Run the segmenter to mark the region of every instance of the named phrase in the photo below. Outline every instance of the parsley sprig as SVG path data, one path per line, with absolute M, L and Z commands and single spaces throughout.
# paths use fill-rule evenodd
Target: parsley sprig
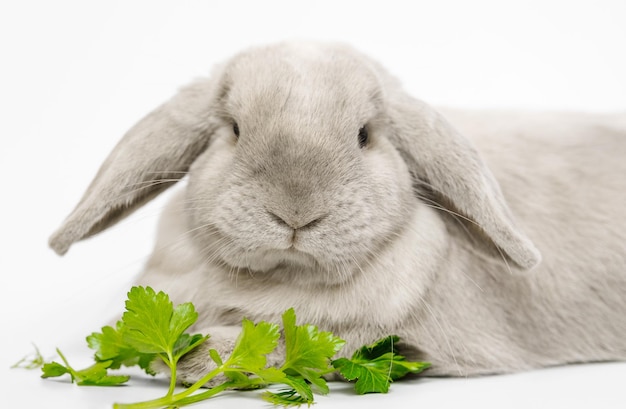
M 208 351 L 216 367 L 196 382 L 177 392 L 177 364 L 180 358 L 207 340 L 210 335 L 188 334 L 187 329 L 196 322 L 198 315 L 192 303 L 184 303 L 174 307 L 167 294 L 155 291 L 149 287 L 134 287 L 129 291 L 125 312 L 115 327 L 107 326 L 87 337 L 88 346 L 94 350 L 95 365 L 83 370 L 75 370 L 57 348 L 63 364 L 54 362 L 44 364 L 42 368 L 44 378 L 69 374 L 72 382 L 82 385 L 113 386 L 128 382 L 129 376 L 110 374 L 108 370 L 117 370 L 124 366 L 138 366 L 153 376 L 152 368 L 156 359 L 162 361 L 170 370 L 170 384 L 165 396 L 140 403 L 115 403 L 114 409 L 143 409 L 180 407 L 208 399 L 228 389 L 254 389 L 276 384 L 284 385 L 278 392 L 266 391 L 261 395 L 263 399 L 277 405 L 290 406 L 314 403 L 314 393 L 327 394 L 329 389 L 324 376 L 337 371 L 348 380 L 355 381 L 355 389 L 358 394 L 387 392 L 392 382 L 410 373 L 418 373 L 429 367 L 429 363 L 408 361 L 394 350 L 400 338 L 392 335 L 357 350 L 351 358 L 332 359 L 346 342 L 330 332 L 320 331 L 313 324 L 297 325 L 295 310 L 289 309 L 282 315 L 282 329 L 286 361 L 279 367 L 268 366 L 267 356 L 277 348 L 282 333 L 279 325 L 263 321 L 256 324 L 246 318 L 242 322 L 242 328 L 230 357 L 222 357 L 214 348 Z M 220 375 L 226 380 L 210 388 L 204 386 Z
M 384 338 L 370 345 L 364 346 L 355 352 L 350 359 L 342 358 L 333 361 L 332 364 L 346 379 L 351 381 L 356 380 L 355 389 L 358 394 L 375 393 L 387 393 L 392 382 L 401 378 L 410 373 L 420 373 L 431 365 L 426 362 L 408 362 L 405 357 L 396 353 L 393 347 L 400 341 L 398 336 L 393 335 Z

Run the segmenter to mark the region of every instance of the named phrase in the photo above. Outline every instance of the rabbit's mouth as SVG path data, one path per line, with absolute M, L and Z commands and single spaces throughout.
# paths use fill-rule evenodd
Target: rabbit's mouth
M 246 258 L 238 258 L 231 263 L 227 262 L 228 266 L 249 271 L 249 274 L 239 275 L 240 282 L 243 275 L 255 281 L 261 280 L 284 283 L 291 283 L 301 285 L 328 285 L 333 286 L 345 282 L 350 276 L 347 271 L 337 272 L 335 267 L 329 267 L 313 255 L 301 250 L 296 247 L 292 246 L 285 249 L 265 249 L 247 253 Z
M 287 272 L 292 269 L 295 273 L 305 270 L 319 269 L 319 264 L 313 255 L 297 249 L 293 245 L 286 249 L 279 249 L 263 250 L 259 252 L 256 257 L 250 258 L 250 262 L 249 269 L 263 273 L 269 273 L 274 274 Z

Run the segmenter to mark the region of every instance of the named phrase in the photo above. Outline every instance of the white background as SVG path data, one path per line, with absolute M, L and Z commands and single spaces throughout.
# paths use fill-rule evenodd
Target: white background
M 605 111 L 626 110 L 626 1 L 434 1 L 430 2 L 366 1 L 40 1 L 3 2 L 0 11 L 0 173 L 2 180 L 0 207 L 0 288 L 1 294 L 0 381 L 1 407 L 106 408 L 116 401 L 131 401 L 156 397 L 164 391 L 161 383 L 138 378 L 130 388 L 80 388 L 61 382 L 39 380 L 38 373 L 7 368 L 30 350 L 32 341 L 50 358 L 58 345 L 79 367 L 91 358 L 83 339 L 121 309 L 126 292 L 150 251 L 157 218 L 167 193 L 106 233 L 74 246 L 65 258 L 60 258 L 47 248 L 47 237 L 73 208 L 101 162 L 119 138 L 137 119 L 173 94 L 177 88 L 196 77 L 206 75 L 213 64 L 250 45 L 295 38 L 346 41 L 377 58 L 401 79 L 413 94 L 431 103 L 468 107 L 508 107 Z M 394 385 L 390 395 L 358 397 L 340 391 L 319 400 L 318 408 L 365 407 L 598 408 L 626 408 L 626 363 L 563 367 L 513 375 L 470 379 L 427 379 Z M 197 407 L 266 407 L 254 394 L 239 398 L 227 396 Z

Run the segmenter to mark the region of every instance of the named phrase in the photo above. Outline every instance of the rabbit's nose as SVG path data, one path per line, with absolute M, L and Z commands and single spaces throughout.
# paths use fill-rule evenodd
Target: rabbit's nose
M 279 215 L 275 212 L 267 210 L 268 214 L 279 224 L 284 225 L 294 230 L 301 230 L 307 228 L 311 228 L 318 224 L 320 221 L 326 217 L 326 215 L 308 215 L 302 214 L 296 210 L 290 215 Z

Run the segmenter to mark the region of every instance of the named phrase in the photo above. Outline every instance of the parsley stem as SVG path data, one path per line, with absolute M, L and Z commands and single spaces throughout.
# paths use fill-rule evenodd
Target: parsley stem
M 208 399 L 217 394 L 233 386 L 232 382 L 228 381 L 214 387 L 204 392 L 198 393 L 181 399 L 176 401 L 176 406 L 182 406 L 194 403 Z
M 171 353 L 172 352 L 168 352 L 168 358 L 166 362 L 165 362 L 169 367 L 171 372 L 170 377 L 170 383 L 168 391 L 166 395 L 166 397 L 172 396 L 175 390 L 176 385 L 177 381 L 177 375 L 176 371 L 177 363 L 174 359 Z
M 70 365 L 66 358 L 62 353 L 59 348 L 55 348 L 57 353 L 64 363 L 70 375 L 72 383 L 74 383 L 77 379 L 78 378 L 76 372 Z
M 186 398 L 192 399 L 191 395 L 219 373 L 223 372 L 224 368 L 218 367 L 207 374 L 188 388 L 176 394 L 169 394 L 163 397 L 148 401 L 128 404 L 114 404 L 114 409 L 152 409 L 170 406 L 178 403 Z M 231 386 L 227 381 L 226 383 L 210 389 L 202 394 L 212 391 L 225 385 L 224 389 Z M 213 395 L 203 398 L 205 399 L 211 396 Z M 220 392 L 220 391 L 213 393 L 214 394 Z
M 210 380 L 220 373 L 224 371 L 223 367 L 218 367 L 207 374 L 189 387 L 183 391 L 172 396 L 177 398 L 177 400 L 182 399 L 190 395 L 194 392 L 199 389 L 203 386 Z

